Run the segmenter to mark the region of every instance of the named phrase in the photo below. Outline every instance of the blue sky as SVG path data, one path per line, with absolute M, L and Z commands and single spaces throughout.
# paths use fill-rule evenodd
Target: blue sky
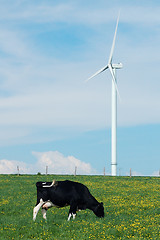
M 45 172 L 45 166 L 49 165 L 49 173 L 73 173 L 76 165 L 78 174 L 102 174 L 105 166 L 107 174 L 110 174 L 111 150 L 110 136 L 111 114 L 111 78 L 108 72 L 103 73 L 86 84 L 84 82 L 89 76 L 107 64 L 119 9 L 121 10 L 113 62 L 123 62 L 124 68 L 118 71 L 118 85 L 122 101 L 118 101 L 118 173 L 128 175 L 131 167 L 134 175 L 158 175 L 160 167 L 160 150 L 159 146 L 160 122 L 160 70 L 159 66 L 160 58 L 160 15 L 160 2 L 155 0 L 151 1 L 103 1 L 68 1 L 14 0 L 0 0 L 0 76 L 1 80 L 0 95 L 0 173 L 16 173 L 17 164 L 20 168 L 21 173 L 30 173 Z

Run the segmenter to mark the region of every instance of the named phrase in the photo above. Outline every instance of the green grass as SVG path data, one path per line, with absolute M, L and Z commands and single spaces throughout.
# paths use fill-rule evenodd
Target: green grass
M 87 176 L 55 176 L 51 175 L 47 176 L 43 175 L 38 176 L 26 175 L 17 176 L 15 175 L 0 175 L 0 239 L 5 240 L 13 239 L 17 240 L 22 239 L 49 239 L 53 240 L 78 239 L 82 240 L 89 239 L 160 239 L 160 178 L 140 177 L 121 177 Z M 77 181 L 86 185 L 94 196 L 99 201 L 103 201 L 105 210 L 105 219 L 100 219 L 95 216 L 92 211 L 88 210 L 78 212 L 75 220 L 67 221 L 69 207 L 60 209 L 52 208 L 47 211 L 47 222 L 42 219 L 41 210 L 38 214 L 35 222 L 33 222 L 32 217 L 33 208 L 36 202 L 36 188 L 35 183 L 38 181 L 52 181 L 53 179 L 60 180 L 65 180 L 65 179 Z

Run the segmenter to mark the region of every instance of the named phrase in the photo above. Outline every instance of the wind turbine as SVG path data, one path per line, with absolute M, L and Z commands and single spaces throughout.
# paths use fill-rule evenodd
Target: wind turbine
M 111 49 L 109 57 L 108 64 L 104 67 L 98 71 L 86 80 L 86 82 L 90 80 L 92 78 L 106 70 L 109 69 L 112 77 L 112 117 L 111 136 L 111 174 L 112 176 L 116 176 L 117 174 L 117 92 L 119 96 L 120 97 L 117 85 L 116 74 L 116 69 L 120 69 L 123 67 L 122 63 L 114 64 L 112 63 L 113 55 L 115 44 L 116 37 L 119 20 L 119 14 L 118 16 L 115 31 Z

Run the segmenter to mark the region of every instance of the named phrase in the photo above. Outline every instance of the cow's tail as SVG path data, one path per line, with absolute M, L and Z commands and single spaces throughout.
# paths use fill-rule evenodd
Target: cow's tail
M 36 185 L 37 188 L 44 188 L 53 187 L 57 186 L 58 182 L 57 184 L 56 180 L 53 180 L 53 182 L 37 182 Z

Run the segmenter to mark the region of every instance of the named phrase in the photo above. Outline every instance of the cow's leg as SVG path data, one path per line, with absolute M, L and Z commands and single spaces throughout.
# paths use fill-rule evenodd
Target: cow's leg
M 45 203 L 44 203 L 42 207 L 42 214 L 44 219 L 46 220 L 47 218 L 46 217 L 46 213 L 48 209 L 49 208 L 55 205 L 51 204 L 53 203 L 49 201 Z
M 73 215 L 73 219 L 75 219 L 76 215 L 76 213 L 69 213 L 68 220 L 68 222 Z
M 72 202 L 70 205 L 69 215 L 68 218 L 68 222 L 70 219 L 72 215 L 74 220 L 76 216 L 77 205 L 76 202 Z
M 41 197 L 39 204 L 36 205 L 33 210 L 33 219 L 35 222 L 36 216 L 39 210 L 44 203 L 44 202 Z
M 72 215 L 73 214 L 69 213 L 68 220 L 69 221 Z
M 42 209 L 42 214 L 44 219 L 47 220 L 46 216 L 47 210 L 43 208 Z

